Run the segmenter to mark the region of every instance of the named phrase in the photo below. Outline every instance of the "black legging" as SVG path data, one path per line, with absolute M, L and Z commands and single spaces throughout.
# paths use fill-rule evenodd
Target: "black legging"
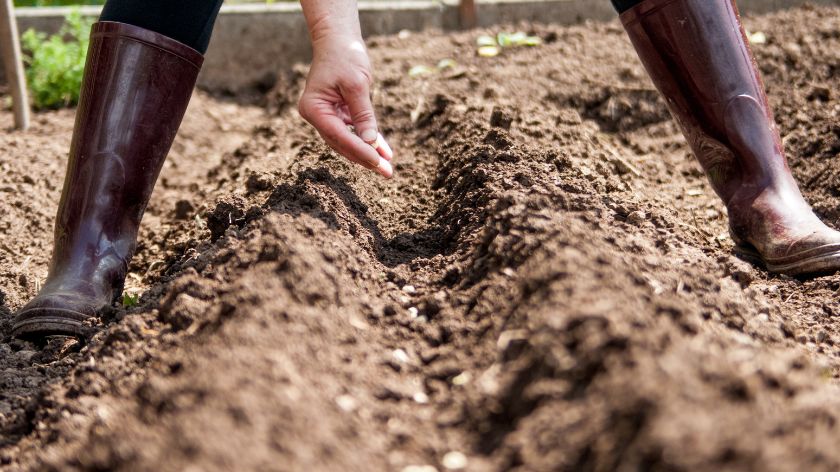
M 121 22 L 151 30 L 177 40 L 204 54 L 207 48 L 218 13 L 223 0 L 107 0 L 99 20 Z M 620 14 L 644 0 L 611 0 Z
M 203 54 L 206 52 L 217 16 L 223 0 L 107 0 L 99 20 L 126 23 L 159 33 L 189 46 Z
M 638 4 L 644 0 L 612 0 L 613 5 L 617 9 L 619 13 L 622 13 Z

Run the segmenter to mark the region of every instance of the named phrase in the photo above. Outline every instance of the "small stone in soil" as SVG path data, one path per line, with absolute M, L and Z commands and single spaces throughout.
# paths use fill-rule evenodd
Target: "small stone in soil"
M 395 349 L 392 354 L 395 360 L 401 363 L 408 363 L 410 360 L 408 354 L 402 349 Z
M 428 395 L 422 392 L 417 392 L 412 397 L 415 402 L 419 404 L 424 404 L 428 403 L 429 400 Z
M 640 211 L 634 211 L 629 214 L 627 218 L 627 222 L 632 225 L 637 226 L 641 224 L 646 220 L 646 216 L 644 212 Z
M 467 457 L 463 453 L 456 451 L 450 451 L 443 457 L 442 461 L 442 465 L 446 468 L 452 470 L 460 470 L 466 468 L 468 461 Z
M 342 395 L 337 397 L 335 401 L 339 408 L 346 412 L 350 412 L 354 411 L 357 407 L 357 402 L 352 396 L 348 395 Z
M 452 378 L 452 384 L 457 386 L 461 386 L 466 384 L 470 382 L 471 378 L 471 376 L 468 372 L 464 372 Z

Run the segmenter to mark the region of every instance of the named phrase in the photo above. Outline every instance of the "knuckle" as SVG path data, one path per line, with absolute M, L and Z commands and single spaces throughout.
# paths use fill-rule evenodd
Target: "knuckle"
M 370 85 L 369 76 L 363 73 L 355 73 L 350 75 L 345 79 L 344 84 L 345 88 L 349 91 L 353 93 L 363 93 L 367 91 Z
M 354 122 L 361 123 L 367 123 L 375 121 L 375 116 L 374 111 L 366 108 L 365 109 L 359 110 L 354 114 L 353 118 Z
M 355 94 L 359 93 L 363 93 L 366 89 L 366 83 L 352 79 L 349 79 L 345 84 L 345 88 L 350 92 Z

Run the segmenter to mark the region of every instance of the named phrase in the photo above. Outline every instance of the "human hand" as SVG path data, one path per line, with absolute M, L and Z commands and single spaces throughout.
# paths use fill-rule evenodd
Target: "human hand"
M 299 106 L 300 115 L 314 126 L 330 147 L 351 161 L 373 170 L 387 178 L 392 177 L 393 171 L 391 163 L 393 152 L 378 130 L 370 95 L 372 80 L 370 61 L 360 35 L 330 32 L 322 35 L 313 34 L 314 57 Z

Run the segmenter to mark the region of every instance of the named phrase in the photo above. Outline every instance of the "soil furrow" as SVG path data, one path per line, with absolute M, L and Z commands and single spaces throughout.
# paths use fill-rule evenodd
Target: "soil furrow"
M 476 32 L 407 34 L 368 41 L 378 71 L 375 98 L 381 121 L 397 150 L 396 179 L 384 182 L 334 156 L 291 108 L 291 90 L 300 90 L 305 70 L 297 68 L 268 97 L 267 113 L 200 95 L 146 219 L 131 289 L 143 294 L 139 306 L 116 310 L 87 347 L 53 340 L 44 350 L 6 338 L 3 343 L 0 459 L 11 470 L 401 470 L 413 464 L 444 468 L 463 453 L 469 470 L 722 470 L 832 470 L 837 468 L 838 356 L 838 275 L 804 281 L 768 275 L 731 255 L 724 211 L 688 151 L 617 23 L 570 27 L 522 25 L 545 40 L 541 47 L 505 50 L 497 59 L 474 56 Z M 755 45 L 797 178 L 819 213 L 831 224 L 840 223 L 832 162 L 836 154 L 838 12 L 837 8 L 805 8 L 747 20 L 749 30 L 764 32 L 767 42 Z M 63 143 L 49 137 L 70 132 L 70 112 L 43 114 L 33 135 L 0 135 L 13 157 L 0 159 L 5 177 L 0 210 L 12 217 L 2 228 L 3 311 L 19 308 L 43 278 Z M 455 58 L 457 66 L 428 76 L 410 77 L 410 67 Z

